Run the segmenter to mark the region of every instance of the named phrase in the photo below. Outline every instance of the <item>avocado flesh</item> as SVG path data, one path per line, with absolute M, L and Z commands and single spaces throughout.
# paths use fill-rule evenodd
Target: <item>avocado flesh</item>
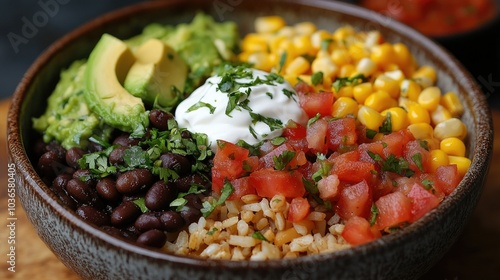
M 122 85 L 128 71 L 135 60 L 134 56 L 126 44 L 122 41 L 108 34 L 104 34 L 99 41 L 91 53 L 89 57 L 85 73 L 85 92 L 84 97 L 91 110 L 101 117 L 106 124 L 126 132 L 133 132 L 148 126 L 148 114 L 141 99 L 130 94 Z
M 135 53 L 136 61 L 130 69 L 125 79 L 124 86 L 131 94 L 143 100 L 154 107 L 169 110 L 171 110 L 180 100 L 187 76 L 188 68 L 186 64 L 175 51 L 174 49 L 157 39 L 149 39 L 140 46 Z

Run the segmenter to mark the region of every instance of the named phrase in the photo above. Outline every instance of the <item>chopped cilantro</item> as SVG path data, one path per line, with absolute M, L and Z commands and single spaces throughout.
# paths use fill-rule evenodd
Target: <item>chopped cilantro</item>
M 282 70 L 284 65 L 285 65 L 287 57 L 287 52 L 285 51 L 281 54 L 279 62 L 279 67 L 277 72 L 280 73 L 281 73 Z
M 318 112 L 313 118 L 309 119 L 307 123 L 307 127 L 308 127 L 318 120 L 321 116 L 320 112 L 319 114 Z
M 432 189 L 433 187 L 434 182 L 431 181 L 427 179 L 426 179 L 422 181 L 423 186 L 428 190 Z
M 385 134 L 390 134 L 392 131 L 392 121 L 391 112 L 387 112 L 386 118 L 382 124 L 379 129 L 379 132 Z
M 419 153 L 415 153 L 411 158 L 421 172 L 424 172 L 424 169 L 422 161 L 422 155 Z
M 373 139 L 376 135 L 378 132 L 376 130 L 372 130 L 367 128 L 366 131 L 366 137 L 370 139 Z
M 214 211 L 216 207 L 223 204 L 227 199 L 234 191 L 234 187 L 232 185 L 229 181 L 226 181 L 223 186 L 222 191 L 221 189 L 221 194 L 218 200 L 212 202 L 211 204 L 209 201 L 205 201 L 201 210 L 200 210 L 204 217 L 208 217 Z
M 213 227 L 211 230 L 207 231 L 207 235 L 212 235 L 219 230 L 217 227 Z
M 392 172 L 398 174 L 402 176 L 411 177 L 415 172 L 409 168 L 409 163 L 405 159 L 401 157 L 397 158 L 394 154 L 390 154 L 384 161 L 381 156 L 370 151 L 367 151 L 368 155 L 374 160 L 381 166 L 381 171 L 387 171 Z
M 293 151 L 285 150 L 281 155 L 275 156 L 274 155 L 273 160 L 275 167 L 276 170 L 285 170 L 285 169 L 287 165 L 294 157 L 296 153 L 297 152 Z
M 254 231 L 256 232 L 252 233 L 252 237 L 256 239 L 264 241 L 268 241 L 260 231 Z
M 370 221 L 370 226 L 373 226 L 375 224 L 377 216 L 378 216 L 379 212 L 378 208 L 375 203 L 372 203 L 371 209 L 370 210 L 371 214 Z
M 142 213 L 145 213 L 149 211 L 149 209 L 147 208 L 145 204 L 145 200 L 144 197 L 140 197 L 140 198 L 133 200 L 132 202 L 137 205 L 140 209 Z
M 366 78 L 363 74 L 359 74 L 352 77 L 345 77 L 337 78 L 333 84 L 332 85 L 335 91 L 335 92 L 339 92 L 340 88 L 344 86 L 351 85 L 356 85 L 366 80 Z
M 323 83 L 323 72 L 321 71 L 317 72 L 315 72 L 311 77 L 311 81 L 314 86 L 318 85 L 319 84 Z
M 187 112 L 191 112 L 204 107 L 208 108 L 210 112 L 210 114 L 213 114 L 216 108 L 213 106 L 211 104 L 200 101 L 199 102 L 193 105 L 189 108 L 188 107 Z
M 420 140 L 418 141 L 420 146 L 426 150 L 428 151 L 430 150 L 428 145 L 428 141 L 424 140 Z

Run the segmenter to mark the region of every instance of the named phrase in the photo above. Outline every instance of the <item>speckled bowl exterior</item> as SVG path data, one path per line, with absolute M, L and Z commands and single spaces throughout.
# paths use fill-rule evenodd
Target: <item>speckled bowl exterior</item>
M 61 261 L 85 279 L 333 279 L 415 279 L 424 273 L 443 256 L 461 233 L 479 198 L 487 171 L 493 144 L 492 119 L 484 96 L 477 85 L 465 69 L 445 51 L 426 38 L 393 20 L 353 6 L 331 1 L 318 0 L 258 1 L 191 1 L 173 0 L 146 2 L 102 16 L 74 31 L 55 43 L 39 57 L 28 71 L 16 91 L 8 117 L 8 145 L 10 160 L 17 168 L 18 196 L 39 236 Z M 167 254 L 157 250 L 144 249 L 115 238 L 82 221 L 70 210 L 62 206 L 37 174 L 33 166 L 37 161 L 32 157 L 35 135 L 31 120 L 42 113 L 48 97 L 57 82 L 60 70 L 68 66 L 73 60 L 87 57 L 102 33 L 107 32 L 121 38 L 127 38 L 140 32 L 143 26 L 151 22 L 177 23 L 190 21 L 197 10 L 203 10 L 213 15 L 216 20 L 233 20 L 239 23 L 242 34 L 253 29 L 253 21 L 256 16 L 277 14 L 283 16 L 290 24 L 301 21 L 313 21 L 321 28 L 332 30 L 344 24 L 350 24 L 360 30 L 379 29 L 388 41 L 406 43 L 420 63 L 433 65 L 438 71 L 438 84 L 442 89 L 457 91 L 466 108 L 463 119 L 470 131 L 466 143 L 472 166 L 454 193 L 419 221 L 398 232 L 381 238 L 371 243 L 342 251 L 293 259 L 261 262 L 204 260 Z

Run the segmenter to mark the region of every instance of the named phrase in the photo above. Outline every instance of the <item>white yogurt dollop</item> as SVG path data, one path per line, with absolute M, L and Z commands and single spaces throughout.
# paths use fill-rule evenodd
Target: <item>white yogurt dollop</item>
M 255 144 L 265 139 L 272 139 L 282 134 L 284 127 L 290 119 L 303 125 L 307 122 L 307 116 L 298 103 L 298 96 L 291 85 L 282 79 L 277 79 L 277 75 L 254 69 L 245 69 L 245 74 L 238 76 L 239 74 L 233 75 L 233 79 L 222 76 L 213 76 L 178 105 L 175 114 L 179 126 L 186 128 L 190 131 L 207 134 L 211 149 L 216 152 L 216 140 L 223 140 L 234 143 L 243 140 L 250 144 Z M 226 115 L 226 110 L 231 101 L 236 106 Z

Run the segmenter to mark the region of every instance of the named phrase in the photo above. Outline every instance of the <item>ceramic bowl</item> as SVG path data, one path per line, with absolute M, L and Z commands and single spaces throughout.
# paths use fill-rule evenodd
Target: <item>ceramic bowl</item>
M 493 142 L 491 117 L 484 96 L 468 72 L 446 51 L 425 37 L 394 21 L 374 14 L 355 6 L 333 1 L 312 0 L 260 1 L 193 1 L 173 0 L 144 2 L 100 17 L 77 29 L 55 43 L 42 54 L 30 68 L 15 92 L 8 118 L 8 145 L 10 160 L 17 168 L 17 193 L 20 201 L 39 236 L 61 261 L 84 279 L 339 279 L 408 279 L 417 278 L 424 273 L 443 256 L 461 233 L 479 198 L 487 171 Z M 252 30 L 255 16 L 277 14 L 284 17 L 290 24 L 302 21 L 314 21 L 319 27 L 331 30 L 347 23 L 360 30 L 378 29 L 388 41 L 406 43 L 420 63 L 433 65 L 437 70 L 439 79 L 438 86 L 444 89 L 456 91 L 465 106 L 463 119 L 470 132 L 466 142 L 468 155 L 472 160 L 472 165 L 457 189 L 435 209 L 418 221 L 401 231 L 388 235 L 368 244 L 341 251 L 298 258 L 263 262 L 204 260 L 167 254 L 157 250 L 146 249 L 120 240 L 79 219 L 74 212 L 62 205 L 34 169 L 33 147 L 36 132 L 31 128 L 32 118 L 42 114 L 48 97 L 58 80 L 60 70 L 68 66 L 74 60 L 87 57 L 102 33 L 107 32 L 121 38 L 127 38 L 140 32 L 142 27 L 151 22 L 160 22 L 172 24 L 189 21 L 197 10 L 204 10 L 218 20 L 232 20 L 238 22 L 242 33 Z

